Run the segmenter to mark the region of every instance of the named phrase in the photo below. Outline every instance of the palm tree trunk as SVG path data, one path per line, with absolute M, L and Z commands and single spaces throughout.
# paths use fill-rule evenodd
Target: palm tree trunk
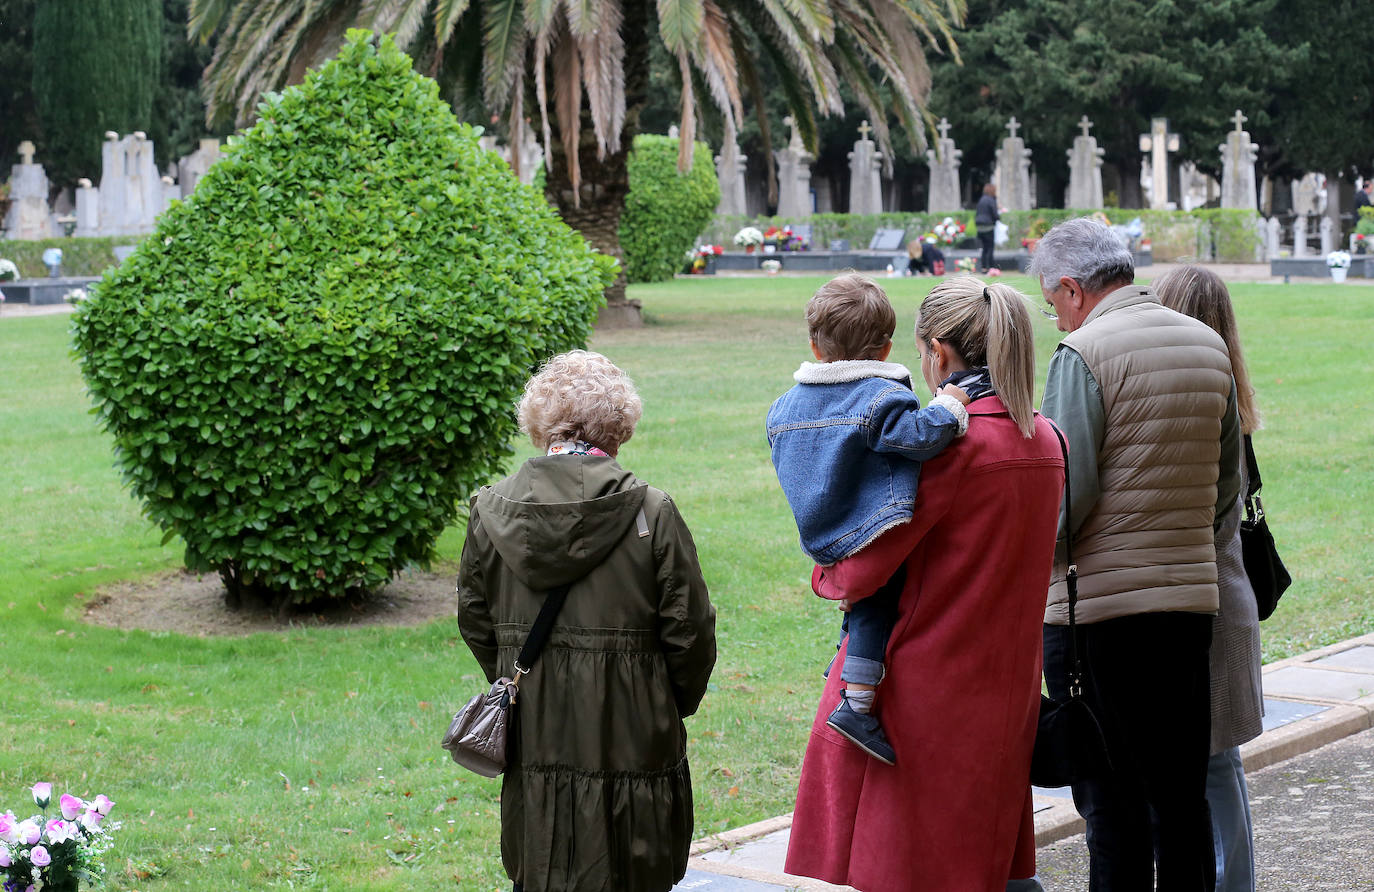
M 581 175 L 579 190 L 573 190 L 568 160 L 564 151 L 556 117 L 551 116 L 550 156 L 546 184 L 546 197 L 557 209 L 564 222 L 581 233 L 596 250 L 620 260 L 621 268 L 614 283 L 606 290 L 607 307 L 603 309 L 598 325 L 613 327 L 642 325 L 639 301 L 627 299 L 623 252 L 620 247 L 618 229 L 629 189 L 627 159 L 638 128 L 638 116 L 647 99 L 649 71 L 649 0 L 623 0 L 622 36 L 625 48 L 624 64 L 626 112 L 618 148 L 599 159 L 589 109 L 584 96 L 580 119 L 581 129 L 578 150 Z

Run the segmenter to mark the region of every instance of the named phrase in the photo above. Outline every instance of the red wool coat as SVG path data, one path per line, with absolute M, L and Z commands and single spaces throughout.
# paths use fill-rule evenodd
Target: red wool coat
M 830 599 L 862 597 L 874 591 L 904 562 L 907 575 L 875 708 L 898 757 L 892 768 L 868 756 L 824 724 L 840 697 L 839 671 L 830 672 L 805 754 L 785 871 L 871 892 L 1002 892 L 1008 879 L 1032 876 L 1035 868 L 1034 833 L 1028 771 L 1038 712 L 1041 672 L 1041 632 L 1063 486 L 1063 464 L 1059 442 L 1047 422 L 1037 416 L 1035 437 L 1024 439 L 997 397 L 987 397 L 971 404 L 969 433 L 922 467 L 913 521 L 891 531 L 858 554 L 812 575 L 816 593 Z

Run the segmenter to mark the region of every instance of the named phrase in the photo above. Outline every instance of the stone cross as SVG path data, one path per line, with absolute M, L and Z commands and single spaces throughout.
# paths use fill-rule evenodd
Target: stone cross
M 863 119 L 858 129 L 861 135 L 860 138 L 863 140 L 867 140 L 869 134 L 872 130 L 867 120 Z
M 854 143 L 853 149 L 848 155 L 851 170 L 849 214 L 873 214 L 882 212 L 882 191 L 880 169 L 882 154 L 876 151 L 874 143 L 867 138 L 871 129 L 865 119 L 859 128 L 861 138 Z
M 48 198 L 50 187 L 43 165 L 33 163 L 35 147 L 31 141 L 25 140 L 17 147 L 22 163 L 11 166 L 9 182 L 10 207 L 2 222 L 8 238 L 16 240 L 38 240 L 54 237 L 56 233 L 53 228 Z
M 997 196 L 999 203 L 1009 210 L 1031 210 L 1033 195 L 1030 185 L 1029 161 L 1030 153 L 1024 146 L 1024 140 L 1015 134 L 1019 124 L 1013 116 L 1006 127 L 1012 135 L 1002 140 L 1002 146 L 996 153 L 997 172 L 995 178 L 998 189 Z
M 1068 151 L 1070 166 L 1070 179 L 1066 207 L 1076 209 L 1100 209 L 1104 205 L 1101 169 L 1103 162 L 1104 149 L 1098 147 L 1096 139 L 1087 133 L 1092 125 L 1085 115 L 1078 124 L 1083 134 L 1074 138 L 1074 148 Z
M 716 212 L 720 214 L 746 214 L 745 171 L 747 157 L 740 153 L 736 140 L 736 136 L 733 126 L 727 121 L 725 138 L 720 154 L 715 157 L 721 199 Z
M 810 163 L 815 159 L 804 147 L 795 120 L 790 116 L 783 118 L 783 123 L 791 128 L 791 136 L 788 146 L 784 150 L 773 152 L 778 166 L 778 186 L 779 190 L 777 215 L 794 219 L 810 217 L 812 208 L 810 185 L 811 174 Z
M 1178 134 L 1169 132 L 1167 118 L 1153 118 L 1151 124 L 1151 132 L 1140 135 L 1139 147 L 1141 152 L 1151 154 L 1151 209 L 1168 209 L 1169 202 L 1168 153 L 1179 151 L 1181 144 Z
M 1255 164 L 1258 148 L 1251 143 L 1249 134 L 1240 127 L 1247 118 L 1238 109 L 1232 119 L 1236 125 L 1236 129 L 1228 133 L 1226 142 L 1219 147 L 1222 159 L 1221 208 L 1257 210 L 1257 195 L 1255 175 Z
M 948 135 L 951 128 L 947 119 L 942 118 L 937 128 L 940 134 L 936 149 L 925 151 L 931 173 L 928 195 L 928 213 L 948 213 L 961 209 L 959 175 L 960 159 L 963 154 Z

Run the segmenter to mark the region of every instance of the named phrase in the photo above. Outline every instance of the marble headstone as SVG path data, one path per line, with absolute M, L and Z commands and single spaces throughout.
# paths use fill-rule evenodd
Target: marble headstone
M 94 237 L 100 235 L 99 192 L 88 178 L 80 178 L 75 193 L 75 206 L 76 226 L 73 234 L 78 237 Z
M 1294 247 L 1292 256 L 1296 258 L 1301 257 L 1308 256 L 1307 234 L 1308 230 L 1308 220 L 1307 216 L 1303 214 L 1299 214 L 1295 219 L 1293 227 L 1294 239 Z
M 783 122 L 791 128 L 791 136 L 787 147 L 774 153 L 778 168 L 778 199 L 777 216 L 795 219 L 810 217 L 812 211 L 810 188 L 811 171 L 810 165 L 814 158 L 805 148 L 794 120 L 789 116 Z
M 746 215 L 745 180 L 744 176 L 747 157 L 740 153 L 733 132 L 728 132 L 720 153 L 715 157 L 715 161 L 721 197 L 717 210 L 718 214 Z
M 199 146 L 196 150 L 179 160 L 177 166 L 177 176 L 180 197 L 184 199 L 192 193 L 209 168 L 221 157 L 220 140 L 213 137 L 199 140 Z
M 1271 217 L 1263 222 L 1264 230 L 1264 236 L 1263 241 L 1267 259 L 1273 259 L 1278 257 L 1280 253 L 1281 231 L 1281 223 L 1277 217 Z
M 48 198 L 50 184 L 43 165 L 33 163 L 35 148 L 32 142 L 25 140 L 19 144 L 20 163 L 12 166 L 9 182 L 10 208 L 4 219 L 4 228 L 10 240 L 38 240 L 54 237 Z
M 1011 135 L 1002 141 L 1001 147 L 997 152 L 997 197 L 1000 205 L 1011 211 L 1030 210 L 1033 204 L 1029 167 L 1030 151 L 1025 148 L 1024 141 L 1016 132 L 1021 125 L 1013 116 L 1006 125 Z
M 1141 135 L 1139 144 L 1141 151 L 1149 155 L 1149 195 L 1152 209 L 1169 209 L 1172 203 L 1169 198 L 1169 168 L 1168 155 L 1179 150 L 1181 145 L 1179 135 L 1169 132 L 1167 118 L 1153 118 L 1151 124 L 1151 132 Z
M 947 213 L 961 209 L 959 174 L 960 162 L 963 152 L 955 147 L 954 140 L 948 136 L 950 125 L 946 119 L 942 118 L 938 127 L 940 134 L 936 149 L 925 151 L 930 169 L 930 183 L 928 199 L 928 213 Z
M 1219 147 L 1222 157 L 1221 208 L 1257 210 L 1257 196 L 1255 174 L 1255 165 L 1258 149 L 1251 141 L 1249 133 L 1242 129 L 1242 125 L 1247 119 L 1238 109 L 1233 118 L 1236 128 L 1228 133 L 1226 143 Z
M 880 169 L 882 154 L 877 151 L 875 142 L 867 137 L 872 130 L 865 119 L 859 128 L 861 138 L 855 142 L 852 150 L 848 155 L 850 170 L 850 189 L 849 214 L 874 214 L 882 212 L 882 187 Z
M 1089 134 L 1092 124 L 1084 114 L 1079 123 L 1081 134 L 1074 139 L 1073 149 L 1068 152 L 1070 174 L 1067 207 L 1075 209 L 1099 209 L 1103 207 L 1102 167 L 1105 150 L 1098 147 L 1096 139 Z
M 1320 253 L 1323 257 L 1336 249 L 1339 233 L 1330 217 L 1323 215 L 1319 220 Z

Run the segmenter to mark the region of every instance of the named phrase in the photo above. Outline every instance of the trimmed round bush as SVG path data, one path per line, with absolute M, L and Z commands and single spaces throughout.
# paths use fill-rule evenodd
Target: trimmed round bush
M 406 565 L 427 562 L 438 534 L 456 518 L 460 501 L 501 470 L 515 432 L 514 407 L 529 372 L 549 355 L 584 344 L 616 266 L 560 221 L 538 192 L 520 185 L 502 160 L 478 147 L 479 130 L 461 124 L 390 39 L 355 30 L 336 59 L 260 106 L 258 123 L 231 144 L 185 203 L 174 203 L 134 254 L 104 277 L 74 315 L 76 352 L 100 420 L 114 436 L 117 467 L 153 522 L 184 541 L 187 568 L 222 575 L 231 605 L 245 598 L 280 606 L 379 587 Z
M 638 134 L 626 163 L 629 189 L 620 223 L 619 236 L 629 282 L 650 282 L 670 279 L 682 267 L 684 255 L 692 248 L 696 239 L 711 222 L 720 200 L 720 191 L 710 149 L 703 143 L 695 142 L 691 169 L 685 174 L 677 172 L 678 138 L 648 134 Z

